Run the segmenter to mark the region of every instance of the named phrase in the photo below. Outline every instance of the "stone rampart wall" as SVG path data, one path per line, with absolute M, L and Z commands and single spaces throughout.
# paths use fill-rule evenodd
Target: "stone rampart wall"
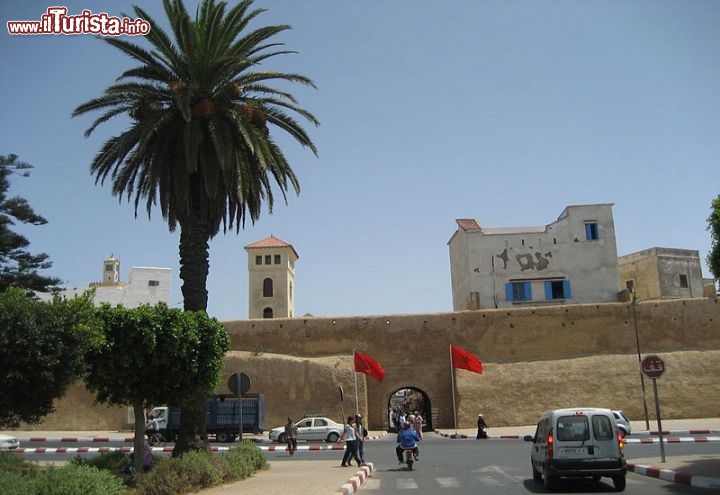
M 231 336 L 233 351 L 244 351 L 262 358 L 266 353 L 310 359 L 345 355 L 348 369 L 352 370 L 352 350 L 360 350 L 381 363 L 387 372 L 381 384 L 370 377 L 359 401 L 372 427 L 387 427 L 387 409 L 390 396 L 400 388 L 415 387 L 425 392 L 433 405 L 433 426 L 454 426 L 452 382 L 449 366 L 449 344 L 455 345 L 479 357 L 486 365 L 485 375 L 456 370 L 455 397 L 458 424 L 473 423 L 477 410 L 491 411 L 497 403 L 506 411 L 517 409 L 518 392 L 524 402 L 535 401 L 528 413 L 513 417 L 514 421 L 534 421 L 537 413 L 558 403 L 551 387 L 556 380 L 551 376 L 533 381 L 545 369 L 574 383 L 578 403 L 592 403 L 638 411 L 633 389 L 640 389 L 636 341 L 640 342 L 642 354 L 720 350 L 720 305 L 715 298 L 672 301 L 572 305 L 458 312 L 435 314 L 232 321 L 224 323 Z M 335 386 L 353 389 L 352 381 L 327 386 L 325 401 L 308 404 L 305 410 L 335 410 Z M 715 394 L 716 403 L 720 395 L 715 374 L 699 377 L 708 383 L 698 384 L 697 395 Z M 601 373 L 605 382 L 622 393 L 594 399 L 589 391 L 597 390 Z M 268 390 L 285 393 L 258 376 L 258 391 Z M 603 368 L 622 355 L 616 373 Z M 717 415 L 717 411 L 698 409 L 693 415 Z M 571 396 L 559 405 L 573 405 Z M 504 412 L 502 422 L 513 423 Z M 690 377 L 677 376 L 678 384 Z M 268 405 L 283 406 L 271 399 Z M 514 375 L 503 374 L 510 369 L 514 369 Z M 717 358 L 718 354 L 712 354 L 713 366 Z M 543 363 L 538 367 L 523 363 Z M 623 387 L 632 391 L 625 395 Z M 682 414 L 690 414 L 684 406 Z
M 266 394 L 266 428 L 282 425 L 288 416 L 297 417 L 307 413 L 322 413 L 341 421 L 343 415 L 354 412 L 357 403 L 372 429 L 386 428 L 389 399 L 400 388 L 413 387 L 423 391 L 431 402 L 433 427 L 454 427 L 453 395 L 455 399 L 458 427 L 473 426 L 477 412 L 483 411 L 492 425 L 532 424 L 543 410 L 582 404 L 624 409 L 634 421 L 643 417 L 635 328 L 643 355 L 654 352 L 664 358 L 669 369 L 659 381 L 665 417 L 717 417 L 720 390 L 720 304 L 716 298 L 655 302 L 592 304 L 405 315 L 224 321 L 232 342 L 220 388 L 224 393 L 228 375 L 241 370 L 252 377 L 251 391 Z M 57 405 L 57 411 L 34 429 L 127 429 L 127 410 L 93 404 L 91 396 L 77 385 Z M 486 371 L 481 375 L 462 370 L 455 370 L 453 393 L 449 357 L 449 344 L 462 348 L 482 359 Z M 383 365 L 387 373 L 383 382 L 353 372 L 352 349 L 366 353 Z M 340 404 L 338 387 L 344 388 L 345 400 Z M 645 399 L 652 409 L 652 395 Z
M 353 349 L 362 350 L 377 359 L 391 363 L 410 353 L 421 362 L 444 362 L 448 355 L 441 350 L 453 344 L 474 353 L 484 361 L 496 363 L 556 359 L 604 354 L 636 353 L 635 324 L 642 352 L 709 349 L 720 349 L 720 304 L 717 299 L 694 299 L 674 301 L 640 302 L 634 307 L 629 303 L 614 303 L 468 311 L 446 313 L 332 318 L 307 318 L 229 321 L 224 323 L 232 339 L 231 350 L 315 357 L 351 353 Z

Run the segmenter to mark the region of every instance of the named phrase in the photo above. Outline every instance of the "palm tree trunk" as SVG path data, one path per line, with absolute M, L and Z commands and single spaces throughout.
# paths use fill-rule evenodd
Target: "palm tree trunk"
M 191 219 L 187 224 L 181 224 L 181 230 L 179 247 L 180 265 L 180 277 L 183 282 L 182 291 L 184 302 L 184 311 L 206 311 L 208 296 L 206 284 L 209 271 L 209 246 L 210 232 L 206 222 Z
M 181 230 L 179 247 L 180 257 L 180 277 L 183 282 L 182 289 L 185 311 L 206 311 L 208 298 L 206 286 L 209 269 L 209 248 L 208 243 L 210 236 L 207 222 L 198 221 L 195 217 L 185 224 L 181 224 Z M 206 428 L 206 397 L 202 395 L 194 398 L 190 397 L 182 406 L 182 420 L 178 437 L 173 452 L 173 457 L 179 456 L 186 452 L 193 450 L 208 450 L 209 446 Z
M 143 401 L 136 401 L 132 403 L 134 415 L 134 429 L 133 452 L 133 467 L 136 473 L 143 473 L 144 441 L 145 443 L 145 425 L 146 423 L 143 405 Z

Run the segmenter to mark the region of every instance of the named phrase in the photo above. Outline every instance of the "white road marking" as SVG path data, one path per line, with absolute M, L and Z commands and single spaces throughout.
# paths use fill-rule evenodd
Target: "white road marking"
M 445 478 L 435 478 L 441 488 L 459 488 L 460 484 L 457 478 L 451 477 L 447 477 Z
M 362 491 L 369 490 L 376 490 L 380 489 L 381 481 L 380 479 L 373 478 L 369 478 L 362 486 Z
M 399 489 L 416 489 L 419 487 L 418 486 L 414 479 L 410 478 L 401 478 L 397 480 L 396 484 L 396 488 Z

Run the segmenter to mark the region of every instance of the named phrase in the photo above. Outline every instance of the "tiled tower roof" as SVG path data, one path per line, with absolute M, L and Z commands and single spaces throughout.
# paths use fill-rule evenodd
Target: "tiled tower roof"
M 244 247 L 247 250 L 251 249 L 272 248 L 289 248 L 294 252 L 295 257 L 299 259 L 299 255 L 291 244 L 287 243 L 284 241 L 271 235 L 270 237 L 264 239 L 250 244 Z

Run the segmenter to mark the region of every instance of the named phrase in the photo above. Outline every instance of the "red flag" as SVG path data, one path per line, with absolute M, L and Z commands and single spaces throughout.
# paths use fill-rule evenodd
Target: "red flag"
M 483 372 L 483 367 L 481 361 L 475 356 L 457 347 L 451 345 L 451 362 L 453 368 L 459 368 L 480 374 Z
M 354 360 L 355 372 L 364 373 L 373 377 L 380 381 L 382 381 L 385 375 L 385 371 L 379 363 L 368 356 L 358 351 L 354 351 Z

